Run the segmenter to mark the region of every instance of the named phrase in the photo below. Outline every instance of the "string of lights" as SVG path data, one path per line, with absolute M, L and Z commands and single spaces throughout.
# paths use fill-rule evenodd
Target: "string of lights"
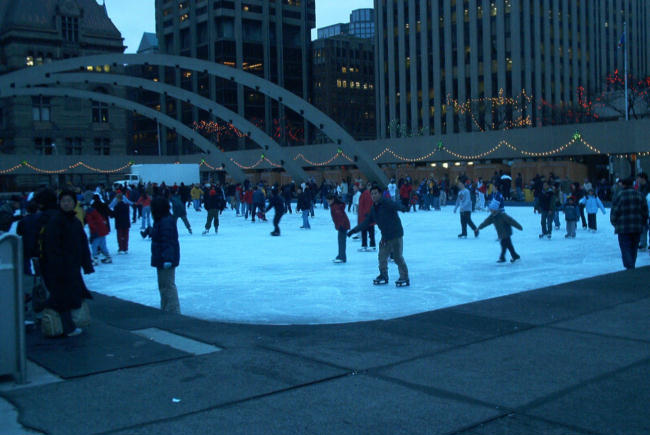
M 308 159 L 301 153 L 300 153 L 294 157 L 294 160 L 298 160 L 299 158 L 303 160 L 312 166 L 324 166 L 328 165 L 340 157 L 347 159 L 350 162 L 354 162 L 354 160 L 343 152 L 343 151 L 339 149 L 336 154 L 335 154 L 329 159 L 325 161 L 321 162 L 314 162 Z
M 398 154 L 391 149 L 387 147 L 379 154 L 372 159 L 376 161 L 381 158 L 384 154 L 388 153 L 392 155 L 396 158 L 403 161 L 410 162 L 416 162 L 425 160 L 430 158 L 440 150 L 437 149 L 425 155 L 415 158 L 410 158 L 402 156 Z

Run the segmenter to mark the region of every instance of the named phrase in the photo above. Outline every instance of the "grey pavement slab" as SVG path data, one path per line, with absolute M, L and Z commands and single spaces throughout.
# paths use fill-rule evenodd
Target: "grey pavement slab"
M 470 343 L 497 336 L 518 332 L 532 327 L 534 325 L 461 312 L 451 309 L 443 309 L 405 317 L 384 322 L 378 325 L 381 329 L 406 336 L 458 345 Z
M 279 434 L 283 435 L 300 434 L 334 434 L 338 435 L 355 434 L 391 435 L 400 434 L 448 434 L 493 418 L 501 414 L 499 410 L 471 403 L 437 397 L 390 382 L 361 375 L 344 377 L 298 389 L 179 418 L 126 429 L 113 433 L 113 435 L 179 435 L 221 433 L 232 435 L 243 434 Z
M 394 363 L 425 354 L 429 354 L 450 347 L 447 344 L 394 334 L 381 329 L 377 326 L 386 322 L 371 322 L 365 323 L 288 328 L 282 334 L 270 334 L 260 336 L 257 341 L 258 345 L 290 353 L 302 355 L 352 370 L 362 370 Z
M 518 322 L 542 325 L 569 319 L 585 314 L 617 305 L 650 297 L 650 286 L 643 283 L 650 283 L 650 266 L 637 269 L 613 273 L 545 288 L 462 305 L 452 308 L 457 311 Z
M 554 324 L 554 327 L 591 332 L 600 334 L 616 336 L 634 339 L 643 340 L 650 342 L 650 298 L 642 300 L 628 303 L 615 306 L 615 307 Z
M 479 425 L 466 431 L 459 432 L 457 435 L 596 435 L 596 433 L 577 428 L 542 420 L 529 416 L 513 413 Z
M 519 333 L 496 338 L 394 366 L 380 371 L 382 375 L 400 379 L 412 384 L 430 387 L 459 394 L 492 404 L 512 408 L 519 407 L 590 379 L 650 357 L 650 346 L 641 342 L 549 328 L 537 328 Z
M 570 391 L 553 400 L 527 411 L 527 414 L 535 415 L 563 423 L 587 428 L 603 435 L 646 435 L 650 433 L 650 409 L 648 399 L 650 395 L 650 359 L 642 363 L 618 372 Z
M 189 356 L 190 354 L 152 341 L 127 331 L 108 325 L 95 319 L 90 326 L 86 327 L 81 335 L 64 338 L 44 338 L 39 330 L 26 333 L 27 357 L 52 372 L 64 378 L 76 377 L 128 367 L 141 365 Z
M 246 350 L 230 350 L 163 363 L 105 373 L 61 383 L 1 393 L 20 410 L 20 424 L 52 434 L 81 435 L 107 431 L 195 412 L 301 385 L 315 382 L 344 374 L 342 370 L 269 351 L 250 349 Z

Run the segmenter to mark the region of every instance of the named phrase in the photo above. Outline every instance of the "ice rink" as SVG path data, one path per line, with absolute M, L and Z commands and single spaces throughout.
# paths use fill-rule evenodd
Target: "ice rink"
M 396 264 L 389 263 L 390 285 L 374 286 L 371 280 L 378 275 L 377 252 L 358 252 L 360 240 L 348 239 L 346 264 L 335 264 L 331 261 L 337 254 L 337 236 L 329 211 L 318 206 L 309 230 L 300 229 L 302 218 L 295 214 L 286 214 L 281 221 L 281 237 L 271 237 L 273 210 L 267 214 L 268 222 L 245 220 L 230 209 L 223 212 L 218 234 L 201 235 L 207 213 L 187 209 L 194 234 L 190 236 L 181 221 L 177 222 L 182 256 L 176 277 L 182 313 L 200 318 L 228 322 L 275 324 L 308 324 L 349 322 L 393 318 L 623 270 L 617 238 L 609 221 L 609 215 L 598 214 L 598 232 L 592 233 L 579 227 L 576 239 L 564 239 L 565 217 L 560 213 L 561 229 L 553 232 L 552 240 L 539 240 L 540 227 L 539 216 L 531 207 L 507 207 L 506 211 L 523 225 L 524 231 L 514 230 L 513 243 L 522 258 L 518 263 L 496 264 L 500 248 L 493 225 L 484 229 L 476 239 L 470 230 L 468 239 L 460 240 L 456 237 L 460 232 L 459 214 L 453 214 L 453 206 L 447 206 L 441 211 L 422 211 L 400 214 L 404 229 L 404 257 L 409 269 L 411 287 L 396 288 L 393 283 L 398 277 Z M 106 237 L 114 263 L 97 265 L 96 273 L 85 276 L 88 287 L 94 291 L 151 306 L 160 307 L 155 268 L 150 267 L 150 242 L 141 239 L 139 222 L 131 228 L 128 255 L 118 255 L 115 230 Z M 650 264 L 648 252 L 639 252 L 637 267 Z M 474 212 L 471 217 L 478 226 L 487 216 L 488 212 Z M 353 226 L 358 222 L 355 214 L 348 213 Z

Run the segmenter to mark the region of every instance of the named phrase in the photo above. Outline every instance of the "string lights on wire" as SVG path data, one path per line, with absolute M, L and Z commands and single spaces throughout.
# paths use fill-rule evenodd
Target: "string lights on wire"
M 37 167 L 26 161 L 22 161 L 22 162 L 10 168 L 0 170 L 0 174 L 7 174 L 16 171 L 22 167 L 26 167 L 38 173 L 51 175 L 62 174 L 79 167 L 83 167 L 94 172 L 105 174 L 113 174 L 122 172 L 126 169 L 134 164 L 134 162 L 130 161 L 121 167 L 112 169 L 101 169 L 93 167 L 81 161 L 70 165 L 65 168 L 50 170 L 48 170 Z
M 336 154 L 335 154 L 329 159 L 325 161 L 321 162 L 314 162 L 308 159 L 301 153 L 300 153 L 294 157 L 294 160 L 302 159 L 303 160 L 312 166 L 318 166 L 316 167 L 324 166 L 328 165 L 340 157 L 347 159 L 350 162 L 354 162 L 354 159 L 347 155 L 340 149 L 338 149 Z

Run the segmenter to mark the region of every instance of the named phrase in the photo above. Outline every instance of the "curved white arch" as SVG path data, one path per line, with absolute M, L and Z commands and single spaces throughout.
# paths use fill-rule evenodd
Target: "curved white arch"
M 243 182 L 246 178 L 246 174 L 227 157 L 227 155 L 219 150 L 208 140 L 195 131 L 176 120 L 166 115 L 147 107 L 131 101 L 105 94 L 69 88 L 16 88 L 2 94 L 3 97 L 19 96 L 36 96 L 43 95 L 48 96 L 77 98 L 91 100 L 109 104 L 136 112 L 144 116 L 157 121 L 175 130 L 180 134 L 187 138 L 200 148 L 218 156 L 222 157 L 221 166 L 230 174 L 232 178 L 239 182 Z
M 368 177 L 386 185 L 388 180 L 385 174 L 373 160 L 342 127 L 322 112 L 301 98 L 281 87 L 264 79 L 249 73 L 223 65 L 198 59 L 170 55 L 152 54 L 107 54 L 75 58 L 71 58 L 6 74 L 0 78 L 0 93 L 7 87 L 25 86 L 38 77 L 58 72 L 70 71 L 92 65 L 111 65 L 115 67 L 128 64 L 143 65 L 154 65 L 183 68 L 188 70 L 204 72 L 247 86 L 270 97 L 295 111 L 318 127 L 324 134 L 333 139 L 336 144 L 344 148 L 349 147 L 354 151 L 359 169 Z
M 292 159 L 281 145 L 259 128 L 238 114 L 213 101 L 189 91 L 170 85 L 139 78 L 114 74 L 84 73 L 58 73 L 49 76 L 36 79 L 31 82 L 29 86 L 69 83 L 93 83 L 110 84 L 116 86 L 135 87 L 144 89 L 161 94 L 169 95 L 179 100 L 190 103 L 213 114 L 221 119 L 228 121 L 241 131 L 247 134 L 250 138 L 264 149 L 269 151 L 275 160 L 282 160 L 284 169 L 297 181 L 307 180 L 307 175 L 299 164 Z

